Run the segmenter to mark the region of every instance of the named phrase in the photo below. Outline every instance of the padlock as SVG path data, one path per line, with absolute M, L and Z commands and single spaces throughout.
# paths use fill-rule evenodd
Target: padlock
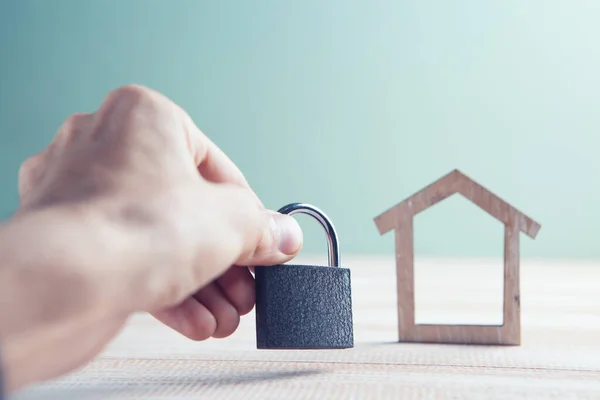
M 299 213 L 310 215 L 318 221 L 325 230 L 328 241 L 328 266 L 288 264 L 269 266 L 255 266 L 256 309 L 256 340 L 258 349 L 336 349 L 353 348 L 354 342 L 350 269 L 340 267 L 340 254 L 337 234 L 333 225 L 327 216 L 319 209 L 311 205 L 302 203 L 293 203 L 280 208 L 278 212 L 291 215 Z

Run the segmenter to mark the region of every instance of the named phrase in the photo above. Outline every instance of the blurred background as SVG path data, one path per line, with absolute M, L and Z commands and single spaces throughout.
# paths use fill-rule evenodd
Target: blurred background
M 412 0 L 344 1 L 56 0 L 0 0 L 0 214 L 7 219 L 18 207 L 17 172 L 22 160 L 45 147 L 69 113 L 95 110 L 109 91 L 126 83 L 140 83 L 162 92 L 186 109 L 198 124 L 239 166 L 267 206 L 276 209 L 290 202 L 309 202 L 323 209 L 332 219 L 338 231 L 343 254 L 393 254 L 393 233 L 379 237 L 372 218 L 456 167 L 543 225 L 536 241 L 522 235 L 522 257 L 554 259 L 599 258 L 600 177 L 600 2 L 594 0 L 558 1 L 440 1 Z M 502 225 L 464 199 L 454 196 L 416 218 L 416 252 L 420 256 L 502 257 Z M 325 254 L 326 244 L 321 228 L 310 217 L 298 216 L 305 231 L 305 254 Z

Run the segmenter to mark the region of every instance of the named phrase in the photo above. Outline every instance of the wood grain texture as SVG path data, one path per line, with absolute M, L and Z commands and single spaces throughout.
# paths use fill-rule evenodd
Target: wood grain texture
M 455 169 L 439 179 L 374 218 L 379 233 L 383 234 L 396 228 L 398 219 L 404 215 L 414 216 L 454 194 L 459 193 L 496 219 L 505 224 L 512 223 L 516 224 L 518 229 L 533 239 L 537 236 L 541 225 L 462 172 Z
M 520 239 L 519 230 L 516 224 L 511 221 L 505 227 L 504 260 L 504 274 L 503 321 L 502 332 L 504 344 L 519 345 L 521 342 L 521 321 L 520 298 Z
M 96 360 L 81 370 L 59 380 L 32 387 L 18 394 L 14 399 L 210 399 L 226 400 L 234 399 L 480 399 L 600 399 L 600 296 L 598 290 L 600 263 L 562 262 L 521 261 L 522 345 L 518 346 L 496 346 L 406 343 L 397 343 L 397 325 L 395 261 L 393 256 L 383 258 L 355 257 L 345 255 L 343 265 L 352 269 L 356 348 L 345 350 L 303 351 L 255 350 L 254 313 L 244 317 L 237 332 L 227 339 L 192 342 L 145 315 L 135 316 L 124 330 Z M 416 257 L 416 268 L 421 278 L 418 309 L 428 321 L 450 323 L 454 320 L 473 321 L 495 309 L 488 293 L 496 287 L 499 260 L 434 259 L 426 260 Z M 300 263 L 324 263 L 323 259 L 298 259 Z M 472 281 L 462 278 L 472 270 Z M 450 293 L 452 299 L 439 301 Z
M 395 230 L 396 262 L 397 295 L 398 329 L 398 340 L 403 341 L 409 341 L 415 328 L 415 304 L 414 281 L 414 239 L 413 218 L 407 218 L 399 223 L 399 228 Z
M 520 345 L 519 268 L 519 234 L 522 232 L 532 238 L 536 237 L 540 228 L 539 224 L 458 170 L 454 170 L 373 219 L 380 234 L 384 234 L 393 229 L 395 233 L 396 272 L 398 283 L 398 341 L 405 342 Z M 414 306 L 414 268 L 413 264 L 414 242 L 413 220 L 415 216 L 456 193 L 460 194 L 505 225 L 504 256 L 504 275 L 503 322 L 497 326 L 422 324 L 416 324 Z

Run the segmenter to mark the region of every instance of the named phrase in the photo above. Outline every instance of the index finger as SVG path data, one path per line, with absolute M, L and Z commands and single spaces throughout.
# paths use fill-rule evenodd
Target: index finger
M 199 171 L 206 180 L 217 183 L 230 183 L 242 187 L 249 188 L 249 184 L 243 174 L 231 159 L 211 140 L 199 129 L 187 112 L 180 108 L 182 112 L 184 121 L 184 125 L 189 147 Z
M 224 152 L 215 145 L 196 125 L 189 114 L 179 105 L 166 96 L 152 89 L 136 85 L 130 85 L 115 91 L 118 95 L 113 95 L 111 99 L 119 98 L 118 94 L 127 94 L 138 102 L 140 97 L 155 107 L 150 107 L 152 112 L 159 110 L 164 114 L 170 114 L 167 120 L 172 123 L 174 117 L 176 125 L 180 124 L 184 131 L 186 144 L 194 163 L 204 179 L 216 183 L 227 183 L 250 189 L 249 185 L 244 176 L 232 160 L 227 157 Z M 103 106 L 105 112 L 115 112 L 114 101 L 107 101 Z M 130 100 L 127 107 L 132 107 Z M 180 140 L 178 136 L 177 140 L 180 145 Z M 173 129 L 170 125 L 167 129 Z
M 187 112 L 180 108 L 183 114 L 184 125 L 189 148 L 191 152 L 200 175 L 207 180 L 216 183 L 227 183 L 248 189 L 260 206 L 264 207 L 262 202 L 250 186 L 242 172 L 232 160 L 211 140 L 200 130 Z

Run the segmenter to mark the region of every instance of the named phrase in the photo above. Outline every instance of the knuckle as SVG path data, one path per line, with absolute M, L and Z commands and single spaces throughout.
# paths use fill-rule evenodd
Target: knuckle
M 60 127 L 54 141 L 67 141 L 71 139 L 86 128 L 87 127 L 91 117 L 91 114 L 87 113 L 75 113 L 68 116 Z
M 26 192 L 30 189 L 31 185 L 30 170 L 24 162 L 19 169 L 18 176 L 18 187 L 19 197 L 23 197 Z
M 105 134 L 110 133 L 132 135 L 152 133 L 155 138 L 170 138 L 174 127 L 178 126 L 177 120 L 173 110 L 173 104 L 168 98 L 149 88 L 135 84 L 130 84 L 116 89 L 108 94 L 96 114 L 98 121 L 94 128 L 94 134 Z
M 113 100 L 117 100 L 129 98 L 134 99 L 138 99 L 148 97 L 150 96 L 150 90 L 146 87 L 141 85 L 135 84 L 128 84 L 112 90 L 108 95 L 107 98 L 108 101 Z
M 103 104 L 105 109 L 112 109 L 115 107 L 121 107 L 125 106 L 130 107 L 134 107 L 143 104 L 154 103 L 158 101 L 158 96 L 156 96 L 155 92 L 144 86 L 136 84 L 129 84 L 120 87 L 110 92 L 106 97 Z
M 82 124 L 83 123 L 87 122 L 88 119 L 90 115 L 89 113 L 75 113 L 70 115 L 65 119 L 65 120 L 63 124 L 63 128 L 67 130 L 77 130 Z
M 245 202 L 244 213 L 244 227 L 242 231 L 245 236 L 243 240 L 246 244 L 246 247 L 242 257 L 244 259 L 259 260 L 267 257 L 274 252 L 277 246 L 276 240 L 276 235 L 277 229 L 275 221 L 268 213 L 260 209 L 254 205 L 249 206 Z
M 264 215 L 261 222 L 259 222 L 260 226 L 257 243 L 255 251 L 255 255 L 258 255 L 271 252 L 274 246 L 276 241 L 275 234 L 277 228 L 276 223 L 273 217 L 269 215 Z
M 19 191 L 22 193 L 27 188 L 31 186 L 36 175 L 39 175 L 44 159 L 44 153 L 39 153 L 32 156 L 23 161 L 19 168 L 18 173 Z
M 236 309 L 232 307 L 226 307 L 219 316 L 217 320 L 217 325 L 213 332 L 211 336 L 217 338 L 225 338 L 231 335 L 236 331 L 239 326 L 240 322 L 240 316 Z
M 208 339 L 212 337 L 217 328 L 216 323 L 208 323 L 202 324 L 197 322 L 193 331 L 189 332 L 187 336 L 192 340 L 197 341 L 203 341 Z
M 19 170 L 19 177 L 22 178 L 28 176 L 34 167 L 38 162 L 40 155 L 35 155 L 28 158 L 24 161 L 21 164 Z

